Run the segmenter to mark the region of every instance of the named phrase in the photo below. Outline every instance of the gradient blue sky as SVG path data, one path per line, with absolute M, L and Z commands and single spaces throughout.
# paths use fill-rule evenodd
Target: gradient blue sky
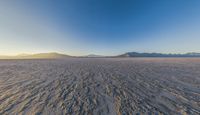
M 59 52 L 71 55 L 85 55 L 89 54 L 110 55 L 115 55 L 130 51 L 147 52 L 175 53 L 196 52 L 200 52 L 200 0 L 0 0 L 0 55 L 13 55 L 21 53 Z

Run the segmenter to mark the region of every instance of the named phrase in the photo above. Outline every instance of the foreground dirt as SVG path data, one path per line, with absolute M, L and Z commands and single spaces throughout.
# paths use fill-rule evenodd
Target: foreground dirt
M 0 60 L 0 114 L 20 114 L 24 115 L 29 114 L 60 115 L 65 114 L 80 115 L 125 115 L 141 113 L 146 114 L 151 113 L 172 115 L 181 114 L 200 115 L 200 59 L 179 58 L 175 59 L 171 58 L 167 59 L 163 58 L 131 58 L 122 59 L 116 58 L 70 58 L 63 60 Z

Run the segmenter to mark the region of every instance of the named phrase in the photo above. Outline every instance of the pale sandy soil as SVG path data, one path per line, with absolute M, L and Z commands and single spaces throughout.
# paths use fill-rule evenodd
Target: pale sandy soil
M 10 115 L 15 114 L 30 115 L 34 114 L 55 115 L 61 115 L 65 114 L 70 115 L 126 115 L 140 113 L 146 114 L 151 113 L 162 113 L 172 115 L 180 114 L 200 115 L 200 59 L 194 58 L 168 58 L 170 59 L 162 58 L 120 58 L 68 58 L 70 59 L 58 60 L 0 60 L 0 115 Z

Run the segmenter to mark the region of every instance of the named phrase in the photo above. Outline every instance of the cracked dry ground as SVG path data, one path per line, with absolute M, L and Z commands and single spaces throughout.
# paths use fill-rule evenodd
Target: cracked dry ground
M 175 115 L 180 113 L 183 114 L 200 115 L 200 59 L 194 58 L 167 58 L 169 59 L 161 58 L 123 58 L 68 58 L 70 59 L 56 60 L 0 60 L 0 115 L 7 115 L 18 114 L 27 115 L 31 114 L 58 115 L 62 115 L 64 114 L 71 115 L 126 115 L 140 113 L 146 114 L 151 113 L 166 114 Z

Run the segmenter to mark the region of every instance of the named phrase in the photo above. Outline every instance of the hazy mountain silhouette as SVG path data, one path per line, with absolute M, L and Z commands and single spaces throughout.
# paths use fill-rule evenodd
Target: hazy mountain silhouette
M 88 57 L 92 58 L 101 57 L 106 57 L 110 58 L 109 57 L 113 58 L 118 57 L 200 57 L 200 53 L 193 52 L 189 53 L 181 54 L 171 54 L 155 53 L 144 53 L 132 52 L 128 52 L 117 56 L 104 56 L 92 54 L 85 56 L 77 56 L 76 57 L 86 57 L 86 58 Z M 45 53 L 29 54 L 21 54 L 14 56 L 0 56 L 0 59 L 60 59 L 64 58 L 75 57 L 76 56 L 74 56 L 71 56 L 69 55 L 53 52 L 49 53 Z
M 86 56 L 84 57 L 105 57 L 105 56 L 93 54 L 90 54 Z
M 72 56 L 67 55 L 54 52 L 50 52 L 52 53 L 45 53 L 31 54 L 21 54 L 23 55 L 19 54 L 21 55 L 11 56 L 0 56 L 0 59 L 47 59 L 62 58 L 67 58 Z
M 118 57 L 200 57 L 200 53 L 190 52 L 192 53 L 178 54 L 170 54 L 156 53 L 145 53 L 131 52 L 127 52 L 127 53 L 117 56 Z

